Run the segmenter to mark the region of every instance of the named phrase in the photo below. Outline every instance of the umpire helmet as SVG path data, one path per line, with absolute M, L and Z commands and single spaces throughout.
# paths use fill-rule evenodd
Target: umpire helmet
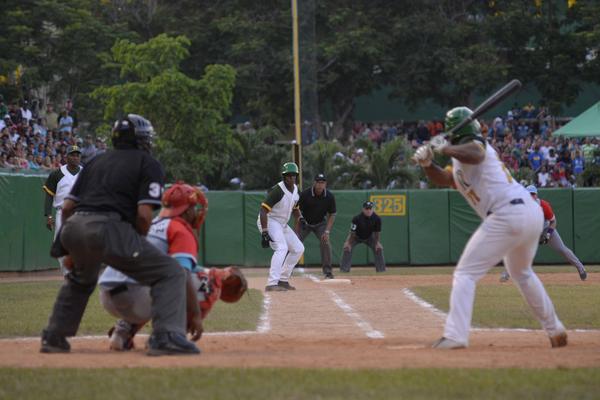
M 150 121 L 140 115 L 134 114 L 128 114 L 126 118 L 120 119 L 115 122 L 112 132 L 112 140 L 114 148 L 133 146 L 146 151 L 150 152 L 152 146 L 152 142 L 154 134 L 154 130 Z
M 481 131 L 481 124 L 476 120 L 474 120 L 457 131 L 452 133 L 449 139 L 452 145 L 460 144 L 465 139 L 480 135 Z M 446 131 L 448 131 L 457 125 L 473 113 L 468 107 L 457 107 L 450 110 L 446 113 L 445 126 Z
M 282 176 L 289 175 L 299 175 L 299 170 L 298 165 L 292 162 L 288 162 L 283 165 L 282 172 Z

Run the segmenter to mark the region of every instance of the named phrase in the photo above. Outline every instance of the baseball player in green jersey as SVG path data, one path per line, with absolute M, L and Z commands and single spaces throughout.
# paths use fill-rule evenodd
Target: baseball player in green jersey
M 46 194 L 45 199 L 44 214 L 46 218 L 46 225 L 49 230 L 54 229 L 54 234 L 55 238 L 61 226 L 62 214 L 62 206 L 65 198 L 69 193 L 81 170 L 80 162 L 81 158 L 81 151 L 78 146 L 74 145 L 67 148 L 67 163 L 54 171 L 49 175 L 43 187 Z M 62 256 L 59 261 L 62 274 L 66 275 L 68 271 L 64 264 Z M 56 217 L 53 217 L 52 208 L 56 208 Z
M 299 195 L 296 180 L 299 173 L 298 167 L 295 163 L 289 162 L 283 165 L 282 174 L 283 180 L 270 189 L 266 198 L 261 205 L 257 223 L 258 228 L 261 233 L 261 244 L 263 248 L 271 247 L 274 251 L 271 261 L 268 281 L 265 291 L 279 291 L 296 290 L 288 283 L 294 267 L 301 257 L 304 251 L 304 246 L 292 228 L 287 225 L 293 212 L 296 225 L 301 215 L 298 205 Z

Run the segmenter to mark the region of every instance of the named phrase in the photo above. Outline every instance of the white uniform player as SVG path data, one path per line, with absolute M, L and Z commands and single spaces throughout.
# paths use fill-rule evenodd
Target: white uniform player
M 296 290 L 288 283 L 294 267 L 301 257 L 304 251 L 304 246 L 294 231 L 287 225 L 293 212 L 297 222 L 300 217 L 300 212 L 298 207 L 299 193 L 295 182 L 298 175 L 298 166 L 294 163 L 285 163 L 282 172 L 283 180 L 272 188 L 261 206 L 257 222 L 258 228 L 261 233 L 262 239 L 261 243 L 264 248 L 271 247 L 274 251 L 271 261 L 268 281 L 265 291 L 279 291 Z
M 81 170 L 80 161 L 81 152 L 78 146 L 69 146 L 67 150 L 67 163 L 54 171 L 49 175 L 42 189 L 46 192 L 44 212 L 47 219 L 46 224 L 51 231 L 54 227 L 54 238 L 60 229 L 62 222 L 62 206 L 65 198 L 70 192 Z M 65 276 L 68 272 L 63 263 L 62 256 L 59 260 L 61 271 Z M 52 208 L 56 209 L 56 217 L 52 216 Z
M 543 215 L 539 206 L 522 186 L 514 180 L 499 158 L 497 152 L 479 136 L 479 124 L 476 120 L 451 136 L 451 145 L 441 136 L 434 138 L 430 144 L 422 146 L 416 151 L 414 159 L 423 167 L 427 175 L 438 184 L 456 187 L 483 221 L 469 240 L 460 258 L 454 273 L 449 313 L 445 325 L 444 336 L 432 347 L 450 349 L 468 347 L 476 282 L 502 260 L 534 314 L 548 334 L 553 347 L 566 346 L 567 340 L 565 328 L 556 315 L 554 307 L 541 282 L 532 269 L 532 264 L 538 245 L 538 240 L 543 228 Z M 467 107 L 459 107 L 448 111 L 446 118 L 446 129 L 450 129 L 472 113 Z M 452 158 L 452 173 L 432 163 L 433 149 Z

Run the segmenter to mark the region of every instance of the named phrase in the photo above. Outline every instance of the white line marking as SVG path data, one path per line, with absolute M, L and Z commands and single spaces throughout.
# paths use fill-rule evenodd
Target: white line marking
M 408 288 L 404 288 L 402 291 L 404 295 L 414 302 L 418 305 L 426 309 L 431 312 L 435 315 L 441 318 L 446 319 L 448 313 L 445 313 L 423 299 L 418 296 Z M 471 329 L 472 331 L 489 332 L 543 332 L 542 329 L 511 328 L 482 328 L 472 327 Z M 567 331 L 583 333 L 589 333 L 600 332 L 600 330 L 596 329 L 567 329 Z
M 438 309 L 418 296 L 408 288 L 404 288 L 402 291 L 404 295 L 418 305 L 428 310 L 437 316 L 446 320 L 447 314 Z
M 268 333 L 271 329 L 270 313 L 271 303 L 271 296 L 265 292 L 263 300 L 262 312 L 259 319 L 259 323 L 257 327 L 257 333 Z
M 347 303 L 335 292 L 328 288 L 323 288 L 330 296 L 335 304 L 348 316 L 352 319 L 357 326 L 365 333 L 367 337 L 374 339 L 380 339 L 384 338 L 383 333 L 375 329 L 365 320 Z M 306 274 L 304 275 L 314 282 L 321 282 L 315 275 L 311 274 Z

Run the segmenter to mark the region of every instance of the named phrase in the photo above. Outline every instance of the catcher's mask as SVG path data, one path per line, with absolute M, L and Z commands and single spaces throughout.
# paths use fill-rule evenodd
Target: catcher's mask
M 168 189 L 164 194 L 162 200 L 162 208 L 159 214 L 160 217 L 174 217 L 182 214 L 191 207 L 195 207 L 195 217 L 191 227 L 198 230 L 203 224 L 208 208 L 208 202 L 203 192 L 198 188 L 182 182 L 177 182 Z
M 455 132 L 448 138 L 453 145 L 464 143 L 465 139 L 479 136 L 481 131 L 481 125 L 476 119 L 471 122 L 459 130 Z M 468 107 L 457 107 L 450 110 L 446 113 L 445 126 L 446 131 L 448 131 L 457 125 L 473 113 Z

